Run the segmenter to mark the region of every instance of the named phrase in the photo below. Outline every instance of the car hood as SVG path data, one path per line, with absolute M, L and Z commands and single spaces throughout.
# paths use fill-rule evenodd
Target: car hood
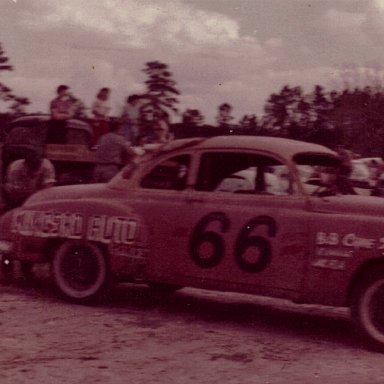
M 384 198 L 380 197 L 353 195 L 339 195 L 335 196 L 332 196 L 320 198 L 310 198 L 310 209 L 316 212 L 327 213 L 354 214 L 384 217 Z
M 117 198 L 119 198 L 119 190 L 112 190 L 109 185 L 104 183 L 105 184 L 88 184 L 65 186 L 53 187 L 42 190 L 34 194 L 24 203 L 24 207 L 28 207 L 32 205 L 57 201 L 70 201 L 84 199 L 89 200 L 101 198 L 110 199 L 112 195 Z

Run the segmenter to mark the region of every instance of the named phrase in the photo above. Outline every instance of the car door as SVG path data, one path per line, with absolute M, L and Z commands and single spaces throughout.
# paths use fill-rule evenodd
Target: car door
M 273 156 L 255 152 L 249 153 L 230 151 L 213 151 L 202 154 L 193 196 L 187 204 L 188 210 L 193 216 L 189 233 L 189 242 L 188 269 L 178 273 L 193 273 L 200 279 L 222 287 L 234 287 L 238 290 L 261 292 L 285 291 L 296 292 L 301 284 L 308 254 L 308 214 L 304 197 L 297 192 L 289 166 Z M 222 191 L 220 185 L 234 175 L 244 175 L 252 186 L 251 190 Z
M 303 196 L 295 193 L 294 183 L 288 166 L 273 157 L 262 154 L 231 151 L 213 151 L 213 152 L 172 157 L 164 160 L 154 167 L 141 181 L 140 190 L 135 203 L 145 218 L 150 228 L 151 255 L 148 273 L 159 279 L 169 279 L 190 285 L 255 292 L 264 291 L 277 291 L 294 292 L 299 289 L 308 252 L 308 214 Z M 228 178 L 239 172 L 252 173 L 252 168 L 259 170 L 249 182 L 254 185 L 252 190 L 221 191 L 219 187 Z M 266 174 L 270 172 L 271 167 L 286 167 L 282 190 L 268 184 Z M 186 184 L 171 187 L 171 177 L 163 177 L 173 172 L 164 170 L 173 163 L 181 163 L 184 170 L 175 172 L 183 176 Z M 195 167 L 195 172 L 190 172 L 193 163 Z M 192 164 L 192 156 L 195 160 Z

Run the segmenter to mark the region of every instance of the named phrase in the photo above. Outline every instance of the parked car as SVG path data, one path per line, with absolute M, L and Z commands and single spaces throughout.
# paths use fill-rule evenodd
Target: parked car
M 87 122 L 74 119 L 69 120 L 67 124 L 66 143 L 54 143 L 51 141 L 52 135 L 49 134 L 49 115 L 30 115 L 13 120 L 5 132 L 5 139 L 1 146 L 2 174 L 4 178 L 6 167 L 14 160 L 24 157 L 26 151 L 28 151 L 32 148 L 41 151 L 54 164 L 59 185 L 83 183 L 91 182 L 92 171 L 95 165 L 95 157 L 94 152 L 90 148 L 93 134 L 91 126 Z
M 0 220 L 0 250 L 3 261 L 29 264 L 46 262 L 51 264 L 53 280 L 63 297 L 76 302 L 88 302 L 101 294 L 110 283 L 124 281 L 146 283 L 171 290 L 187 286 L 213 290 L 241 292 L 288 299 L 298 303 L 310 303 L 351 308 L 351 319 L 366 339 L 384 350 L 384 319 L 383 312 L 384 282 L 384 207 L 382 198 L 353 195 L 325 195 L 322 190 L 329 188 L 329 184 L 314 186 L 308 183 L 311 167 L 332 176 L 340 165 L 340 159 L 336 153 L 322 146 L 285 139 L 265 137 L 222 136 L 224 137 L 180 139 L 165 144 L 142 156 L 122 169 L 109 183 L 55 187 L 34 194 L 22 206 L 3 215 Z M 241 193 L 218 188 L 226 179 L 254 168 L 256 177 Z M 267 190 L 270 168 L 283 170 L 286 187 L 283 191 Z

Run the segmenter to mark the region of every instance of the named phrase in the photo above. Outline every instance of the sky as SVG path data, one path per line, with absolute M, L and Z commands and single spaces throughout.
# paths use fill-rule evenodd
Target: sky
M 200 110 L 208 123 L 214 123 L 218 105 L 225 102 L 232 105 L 234 118 L 239 118 L 245 114 L 262 114 L 264 105 L 271 94 L 279 92 L 284 85 L 299 86 L 309 93 L 317 83 L 330 90 L 352 84 L 358 86 L 384 79 L 384 0 L 63 0 L 0 0 L 0 42 L 14 68 L 13 72 L 0 72 L 0 81 L 12 88 L 15 94 L 29 98 L 31 102 L 27 112 L 48 112 L 48 106 L 59 84 L 68 84 L 74 94 L 90 106 L 100 87 L 111 87 L 112 115 L 119 115 L 127 95 L 144 92 L 146 76 L 142 70 L 147 62 L 157 60 L 168 65 L 180 94 L 180 113 L 187 108 Z M 174 121 L 181 120 L 176 115 Z

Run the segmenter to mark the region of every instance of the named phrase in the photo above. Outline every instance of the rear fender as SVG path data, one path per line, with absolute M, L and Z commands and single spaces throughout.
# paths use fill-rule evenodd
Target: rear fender
M 23 260 L 42 261 L 49 259 L 59 243 L 66 241 L 82 241 L 96 243 L 107 255 L 113 273 L 125 275 L 138 265 L 145 264 L 148 247 L 147 230 L 142 219 L 124 202 L 112 202 L 105 199 L 94 199 L 84 200 L 80 199 L 75 201 L 62 200 L 51 203 L 40 203 L 22 207 L 10 212 L 5 222 L 2 222 L 2 226 L 15 246 L 15 258 Z
M 376 271 L 384 269 L 384 260 L 381 256 L 377 258 L 371 259 L 367 261 L 358 268 L 355 272 L 351 280 L 350 284 L 348 288 L 348 293 L 345 305 L 349 307 L 356 292 L 359 288 L 361 284 L 363 284 L 366 280 L 366 278 Z

